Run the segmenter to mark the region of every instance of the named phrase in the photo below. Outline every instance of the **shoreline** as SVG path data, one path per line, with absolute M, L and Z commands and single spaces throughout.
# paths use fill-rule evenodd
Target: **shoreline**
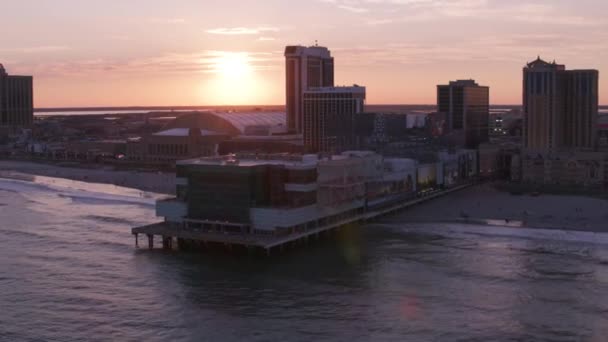
M 423 225 L 438 224 L 454 224 L 476 226 L 490 227 L 512 229 L 549 230 L 575 232 L 600 233 L 608 233 L 608 228 L 589 227 L 591 228 L 568 226 L 536 225 L 528 224 L 522 221 L 507 221 L 499 219 L 483 219 L 471 218 L 473 219 L 433 220 L 405 220 L 400 223 L 411 225 L 409 224 L 419 224 Z M 379 221 L 378 224 L 396 224 L 392 221 Z
M 418 205 L 381 220 L 380 223 L 448 223 L 471 224 L 500 227 L 516 228 L 545 229 L 596 232 L 608 232 L 608 200 L 591 197 L 568 195 L 519 196 L 497 190 L 491 182 L 459 191 L 451 195 Z
M 132 170 L 128 171 L 122 170 L 116 170 L 111 167 L 106 166 L 80 167 L 76 165 L 64 166 L 26 161 L 0 160 L 0 172 L 14 172 L 36 176 L 40 176 L 60 178 L 91 183 L 108 184 L 161 194 L 172 195 L 175 193 L 175 177 L 174 173 L 168 172 L 147 172 Z
M 541 229 L 579 231 L 603 233 L 608 231 L 608 200 L 599 198 L 571 195 L 543 195 L 536 197 L 525 195 L 515 195 L 496 189 L 492 183 L 486 183 L 469 188 L 408 208 L 376 221 L 376 223 L 437 224 L 445 223 L 468 224 L 495 227 Z M 175 174 L 170 172 L 154 172 L 115 170 L 111 167 L 98 166 L 88 167 L 61 166 L 43 163 L 24 161 L 0 160 L 0 172 L 14 172 L 36 176 L 61 178 L 92 183 L 108 184 L 168 195 L 175 195 Z

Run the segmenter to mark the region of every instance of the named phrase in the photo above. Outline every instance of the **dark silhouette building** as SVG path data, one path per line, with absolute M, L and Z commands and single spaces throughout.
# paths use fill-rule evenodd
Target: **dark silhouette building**
M 303 130 L 304 144 L 307 151 L 312 152 L 340 152 L 352 148 L 355 141 L 356 128 L 355 117 L 358 113 L 364 112 L 365 96 L 365 87 L 355 86 L 351 87 L 312 88 L 303 93 L 303 107 L 304 125 Z
M 334 87 L 334 60 L 327 48 L 318 46 L 307 47 L 299 46 L 288 46 L 285 48 L 286 68 L 286 98 L 287 120 L 287 127 L 290 132 L 301 134 L 303 131 L 303 96 L 304 92 L 311 88 L 326 87 Z
M 574 149 L 593 149 L 597 141 L 598 90 L 599 71 L 595 70 L 566 70 L 565 65 L 545 62 L 540 57 L 523 68 L 524 147 L 537 150 Z
M 447 85 L 437 85 L 437 99 L 438 115 L 446 118 L 446 133 L 453 138 L 453 143 L 466 146 L 468 148 L 477 148 L 480 144 L 488 141 L 489 121 L 489 87 L 479 85 L 473 80 L 459 80 L 452 81 Z
M 33 122 L 33 78 L 30 76 L 18 76 L 8 75 L 2 64 L 0 64 L 0 134 L 3 132 L 14 132 L 16 129 L 30 126 Z
M 415 135 L 416 122 L 410 119 L 410 115 L 405 113 L 393 113 L 371 112 L 360 113 L 355 116 L 356 149 L 372 149 L 377 146 L 393 142 L 404 141 L 408 140 Z

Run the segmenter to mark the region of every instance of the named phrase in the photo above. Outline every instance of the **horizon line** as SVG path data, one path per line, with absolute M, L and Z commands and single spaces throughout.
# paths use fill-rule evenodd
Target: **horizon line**
M 102 110 L 111 109 L 172 109 L 183 108 L 187 109 L 191 108 L 193 109 L 207 107 L 236 107 L 240 108 L 245 107 L 285 107 L 285 104 L 255 104 L 233 105 L 226 104 L 222 105 L 179 105 L 171 106 L 163 105 L 159 106 L 151 105 L 138 105 L 116 106 L 77 106 L 55 107 L 35 107 L 33 111 L 74 110 L 93 110 L 98 109 Z M 365 106 L 426 106 L 430 107 L 432 106 L 436 107 L 436 104 L 406 103 L 369 103 Z M 490 104 L 490 106 L 500 106 L 513 107 L 522 106 L 522 104 Z M 607 104 L 599 106 L 608 106 Z

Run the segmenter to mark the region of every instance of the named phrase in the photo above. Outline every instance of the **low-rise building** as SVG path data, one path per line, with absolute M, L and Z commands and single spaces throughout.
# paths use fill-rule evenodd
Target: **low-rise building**
M 324 217 L 341 214 L 351 211 L 363 210 L 365 191 L 364 181 L 368 176 L 369 168 L 366 164 L 367 158 L 353 158 L 345 156 L 338 156 L 330 158 L 320 158 L 316 155 L 292 155 L 286 154 L 272 155 L 253 154 L 249 155 L 234 155 L 211 158 L 202 158 L 177 162 L 177 199 L 159 202 L 157 206 L 158 215 L 165 217 L 167 222 L 180 223 L 219 224 L 225 229 L 260 234 L 274 234 L 316 221 Z
M 126 155 L 128 160 L 133 161 L 167 163 L 173 163 L 178 160 L 189 159 L 194 157 L 213 156 L 217 154 L 219 143 L 229 137 L 225 134 L 219 133 L 202 129 L 192 128 L 173 128 L 167 130 L 161 131 L 139 139 L 128 139 L 127 144 Z
M 457 149 L 459 150 L 448 151 L 444 150 L 437 153 L 437 160 L 441 169 L 438 172 L 440 185 L 447 188 L 455 186 L 474 179 L 479 176 L 478 158 L 478 154 L 477 150 L 465 149 Z
M 526 183 L 544 185 L 558 186 L 565 189 L 570 188 L 581 188 L 581 187 L 593 189 L 601 188 L 606 186 L 608 166 L 608 153 L 602 152 L 570 151 L 555 152 L 528 150 L 522 152 L 521 160 L 522 170 L 522 181 Z
M 222 141 L 219 146 L 218 155 L 224 155 L 236 153 L 262 153 L 266 154 L 285 153 L 297 154 L 298 153 L 304 153 L 304 147 L 301 135 L 289 135 L 286 134 L 282 135 L 260 136 L 246 135 L 238 136 L 231 139 Z
M 292 232 L 300 228 L 318 224 L 325 219 L 358 214 L 392 205 L 416 196 L 421 189 L 438 189 L 436 178 L 442 171 L 440 162 L 420 166 L 416 160 L 401 158 L 384 158 L 376 153 L 367 151 L 347 151 L 338 155 L 240 154 L 217 157 L 199 158 L 177 162 L 177 198 L 157 202 L 157 213 L 169 224 L 207 229 L 218 227 L 225 231 L 259 234 L 280 234 Z M 423 176 L 422 182 L 418 181 L 419 173 Z
M 355 115 L 355 134 L 356 144 L 358 148 L 365 148 L 396 141 L 402 141 L 406 140 L 416 133 L 417 130 L 422 131 L 426 128 L 428 113 L 413 112 L 411 113 L 398 113 L 366 112 Z
M 506 143 L 502 144 L 494 143 L 486 143 L 480 145 L 478 150 L 479 152 L 479 169 L 480 177 L 486 179 L 510 179 L 512 159 L 514 155 L 519 155 L 520 152 L 518 147 Z

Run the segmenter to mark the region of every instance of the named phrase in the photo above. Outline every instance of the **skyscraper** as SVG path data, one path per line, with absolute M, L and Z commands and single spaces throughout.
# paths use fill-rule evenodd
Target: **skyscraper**
M 535 150 L 578 149 L 591 149 L 595 148 L 598 108 L 598 84 L 599 74 L 597 70 L 566 70 L 565 65 L 546 62 L 539 58 L 528 64 L 523 70 L 524 142 L 524 147 Z
M 285 48 L 286 68 L 286 97 L 287 121 L 288 131 L 300 134 L 303 132 L 303 93 L 310 88 L 321 87 L 334 87 L 334 62 L 329 50 L 327 48 L 318 46 L 307 47 L 299 46 L 288 46 Z
M 457 142 L 464 145 L 469 148 L 477 148 L 479 144 L 488 141 L 489 111 L 489 87 L 479 85 L 473 80 L 459 80 L 452 81 L 447 85 L 437 85 L 437 102 L 438 112 L 443 116 L 447 118 L 447 126 L 448 134 L 461 137 Z
M 33 80 L 31 76 L 18 76 L 8 75 L 2 64 L 0 64 L 0 134 L 12 131 L 17 128 L 26 127 L 32 124 L 33 120 Z
M 355 86 L 351 87 L 337 87 L 311 88 L 303 93 L 303 134 L 305 147 L 310 152 L 340 152 L 353 147 L 355 139 L 355 115 L 364 111 L 366 91 L 365 87 Z

